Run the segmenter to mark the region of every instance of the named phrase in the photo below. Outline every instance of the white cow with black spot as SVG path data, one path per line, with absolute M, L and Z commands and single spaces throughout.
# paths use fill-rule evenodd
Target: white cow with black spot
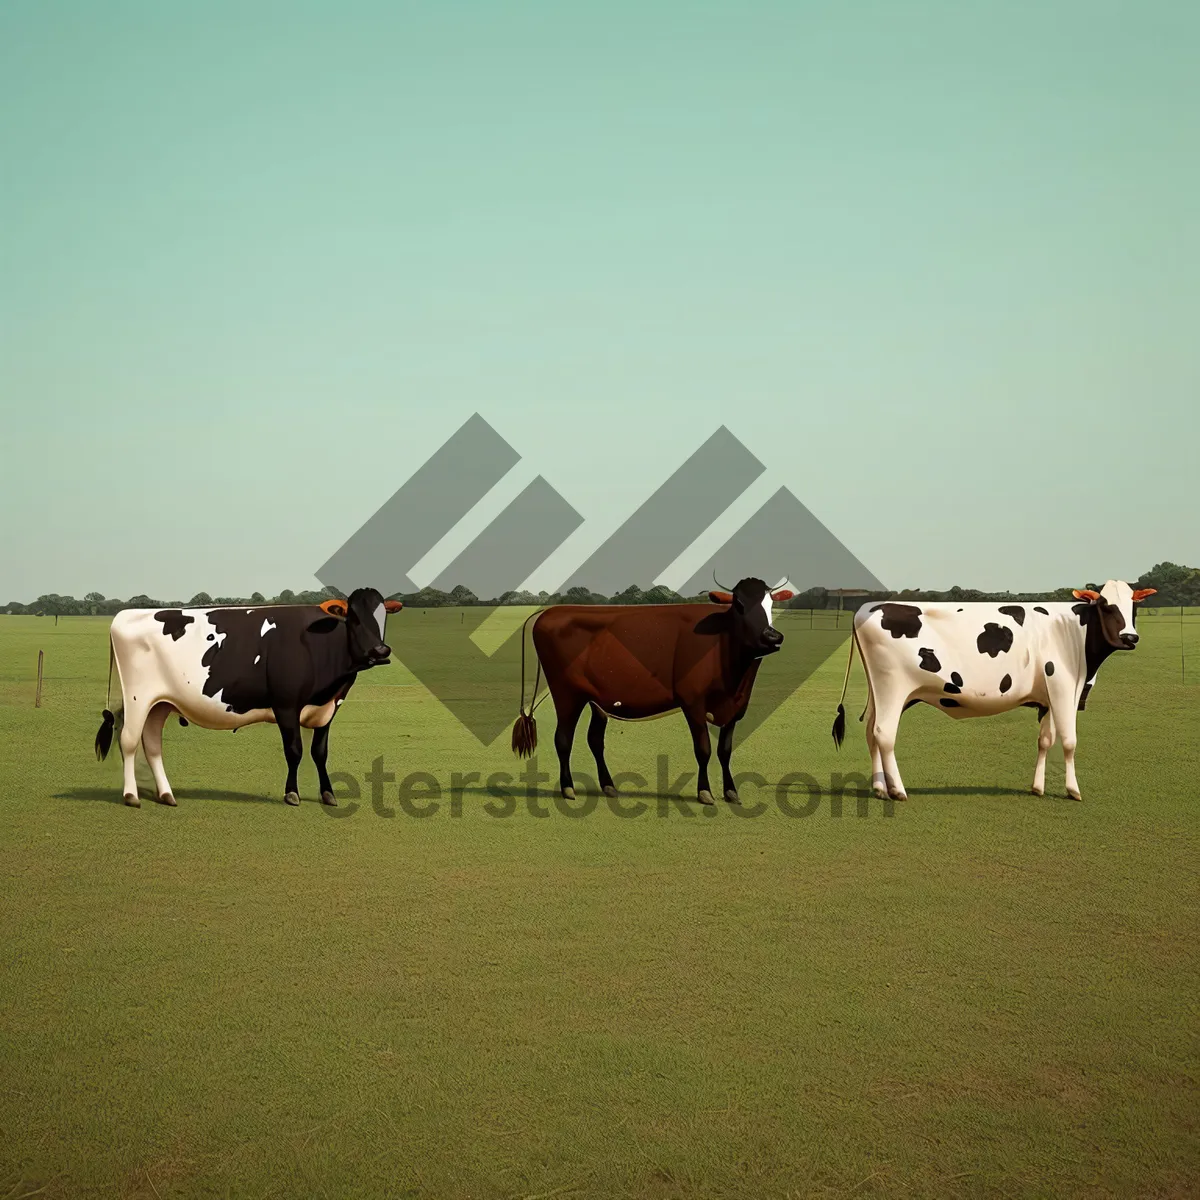
M 181 722 L 218 730 L 233 730 L 264 721 L 279 726 L 288 768 L 284 798 L 289 805 L 299 805 L 297 771 L 303 754 L 302 727 L 314 730 L 311 748 L 324 804 L 337 804 L 326 768 L 330 722 L 361 671 L 387 663 L 391 652 L 384 640 L 386 614 L 401 610 L 402 604 L 368 588 L 316 605 L 124 610 L 115 617 L 110 628 L 110 691 L 113 665 L 117 667 L 122 697 L 119 738 L 124 764 L 124 803 L 140 806 L 134 763 L 139 744 L 146 755 L 160 802 L 173 807 L 176 802 L 162 762 L 162 731 L 172 712 L 180 714 Z M 108 756 L 119 716 L 106 707 L 94 744 L 98 759 Z
M 917 604 L 894 601 L 865 606 L 856 613 L 846 677 L 847 684 L 856 644 L 868 679 L 869 700 L 865 711 L 866 735 L 872 761 L 872 786 L 877 796 L 903 800 L 907 798 L 894 753 L 901 713 L 912 704 L 924 702 L 958 718 L 993 715 L 1022 706 L 1037 708 L 1041 720 L 1032 793 L 1043 795 L 1047 751 L 1060 736 L 1063 744 L 1067 795 L 1081 800 L 1075 769 L 1076 711 L 1082 711 L 1099 667 L 1114 650 L 1131 650 L 1137 645 L 1136 605 L 1156 589 L 1133 589 L 1123 581 L 1108 581 L 1100 591 L 1075 590 L 1076 603 L 1008 604 L 938 602 Z M 845 685 L 832 732 L 839 747 L 845 733 Z

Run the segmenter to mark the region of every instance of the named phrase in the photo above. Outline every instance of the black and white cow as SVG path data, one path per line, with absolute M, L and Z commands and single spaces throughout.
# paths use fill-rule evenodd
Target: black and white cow
M 869 698 L 865 712 L 867 741 L 872 760 L 872 783 L 876 796 L 907 799 L 895 757 L 895 744 L 902 711 L 921 701 L 958 718 L 992 715 L 1022 706 L 1038 709 L 1040 727 L 1032 793 L 1043 795 L 1047 752 L 1059 735 L 1063 744 L 1067 793 L 1076 801 L 1081 798 L 1075 770 L 1076 712 L 1082 710 L 1099 668 L 1111 653 L 1136 647 L 1136 605 L 1155 589 L 1133 590 L 1126 582 L 1108 581 L 1101 591 L 1075 590 L 1076 603 L 1019 604 L 886 602 L 862 607 L 855 616 L 850 656 L 859 648 L 868 682 Z M 833 729 L 834 744 L 840 745 L 845 733 L 844 687 Z
M 303 755 L 301 727 L 314 729 L 310 752 L 318 771 L 322 803 L 336 805 L 326 767 L 329 725 L 360 671 L 388 663 L 391 652 L 384 639 L 386 615 L 403 607 L 372 589 L 358 589 L 347 598 L 314 605 L 125 610 L 116 615 L 110 629 L 110 687 L 113 662 L 117 666 L 123 697 L 123 721 L 119 738 L 124 761 L 124 803 L 139 807 L 134 758 L 140 742 L 151 769 L 160 803 L 176 805 L 162 762 L 162 728 L 172 712 L 180 713 L 182 722 L 217 730 L 236 730 L 251 723 L 270 722 L 279 726 L 288 767 L 284 796 L 287 804 L 298 805 L 297 770 Z M 107 707 L 94 744 L 98 759 L 107 757 L 117 719 Z

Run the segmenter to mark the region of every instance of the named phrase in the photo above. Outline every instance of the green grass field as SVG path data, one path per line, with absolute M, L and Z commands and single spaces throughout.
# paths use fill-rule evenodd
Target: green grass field
M 273 726 L 222 734 L 168 724 L 165 759 L 180 807 L 122 807 L 119 759 L 97 764 L 92 751 L 107 674 L 106 620 L 0 617 L 0 908 L 3 920 L 0 1048 L 0 1197 L 525 1197 L 1200 1196 L 1200 876 L 1200 619 L 1183 624 L 1191 683 L 1181 684 L 1178 613 L 1140 621 L 1142 647 L 1107 663 L 1080 722 L 1081 804 L 1064 797 L 1060 749 L 1053 751 L 1045 799 L 1027 794 L 1037 746 L 1033 713 L 957 723 L 921 706 L 905 716 L 898 753 L 911 798 L 889 817 L 876 799 L 862 818 L 851 795 L 837 817 L 828 794 L 809 817 L 676 808 L 621 820 L 602 804 L 584 820 L 561 816 L 543 786 L 548 815 L 489 816 L 479 787 L 425 819 L 377 812 L 366 795 L 336 818 L 315 802 L 315 771 L 306 759 L 300 809 L 282 804 L 283 759 Z M 485 750 L 398 664 L 364 677 L 334 724 L 330 768 L 363 777 L 376 755 L 396 774 L 518 770 L 504 736 Z M 849 738 L 839 756 L 828 735 L 845 665 L 844 646 L 734 754 L 735 769 L 775 780 L 787 772 L 867 771 L 860 667 L 851 680 Z M 657 755 L 668 754 L 673 776 L 691 768 L 690 744 L 681 718 L 610 729 L 610 765 L 655 780 Z M 396 649 L 463 617 L 447 610 L 394 617 L 388 637 Z M 786 614 L 787 653 L 828 652 L 837 640 Z M 552 770 L 550 705 L 541 708 L 541 768 Z M 33 708 L 37 650 L 47 654 L 43 707 Z M 575 767 L 593 770 L 581 732 Z

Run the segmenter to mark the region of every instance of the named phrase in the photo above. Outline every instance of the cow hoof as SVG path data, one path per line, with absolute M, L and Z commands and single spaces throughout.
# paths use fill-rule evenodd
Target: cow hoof
M 158 802 L 166 806 L 173 807 L 178 806 L 173 794 L 167 792 L 158 797 Z
M 729 803 L 739 805 L 741 804 L 740 797 L 735 789 L 727 789 L 725 792 L 725 800 Z
M 138 795 L 124 794 L 124 802 L 126 806 L 140 808 L 141 804 L 140 798 Z
M 330 806 L 337 806 L 337 800 L 334 794 L 329 791 L 323 791 L 321 794 L 321 803 Z
M 575 792 L 573 787 L 567 787 L 562 789 L 562 798 L 569 800 L 575 800 Z
M 297 792 L 287 792 L 284 797 L 285 803 L 291 806 L 298 806 L 300 803 L 300 798 Z
M 1044 795 L 1044 787 L 1034 786 L 1031 789 L 1032 794 L 1039 797 Z
M 899 801 L 906 801 L 908 797 L 905 792 L 897 790 L 889 792 L 889 796 L 892 800 Z
M 711 806 L 715 803 L 710 791 L 706 790 L 701 790 L 698 794 L 698 799 L 701 804 Z
M 1082 800 L 1080 792 L 1076 790 L 1068 789 L 1067 792 L 1069 798 L 1077 802 Z
M 614 798 L 618 796 L 618 791 L 616 787 L 611 784 L 604 786 L 603 790 L 605 797 Z
M 889 794 L 885 788 L 877 784 L 873 789 L 873 793 L 876 798 L 885 800 L 889 798 Z

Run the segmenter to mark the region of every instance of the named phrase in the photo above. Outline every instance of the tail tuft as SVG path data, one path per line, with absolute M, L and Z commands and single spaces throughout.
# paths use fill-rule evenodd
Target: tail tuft
M 512 751 L 521 758 L 529 758 L 537 748 L 537 725 L 536 720 L 533 716 L 522 711 L 515 722 L 512 733 Z
M 839 749 L 844 739 L 846 722 L 844 705 L 857 639 L 853 629 L 849 641 L 850 645 L 842 691 L 837 710 L 837 714 L 831 731 L 835 746 Z
M 104 709 L 102 715 L 102 722 L 95 739 L 95 749 L 97 761 L 101 761 L 106 758 L 111 748 L 115 723 L 115 716 L 110 710 Z
M 836 717 L 832 727 L 832 735 L 835 745 L 839 749 L 844 739 L 846 723 L 844 704 L 839 704 Z

